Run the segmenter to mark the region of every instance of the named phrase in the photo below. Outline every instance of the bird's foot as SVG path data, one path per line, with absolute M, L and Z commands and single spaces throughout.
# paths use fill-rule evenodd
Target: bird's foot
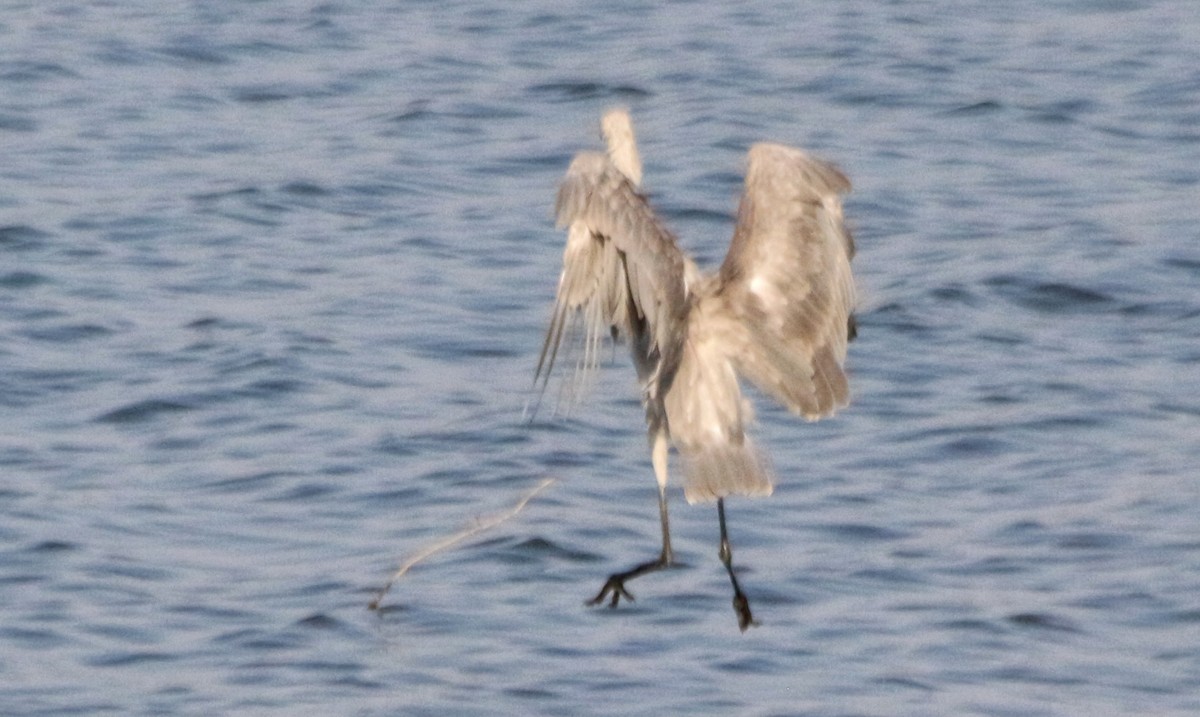
M 750 626 L 758 626 L 760 623 L 753 618 L 750 608 L 748 598 L 739 590 L 736 591 L 732 601 L 735 612 L 737 614 L 740 631 L 744 633 Z
M 671 566 L 672 562 L 668 554 L 664 554 L 657 559 L 643 563 L 629 570 L 610 575 L 601 590 L 595 597 L 588 601 L 588 605 L 599 605 L 609 598 L 609 607 L 616 608 L 622 596 L 632 602 L 635 597 L 625 589 L 625 582 L 644 574 L 660 570 Z
M 636 599 L 624 588 L 624 578 L 619 574 L 615 574 L 610 576 L 600 591 L 595 597 L 588 601 L 588 605 L 597 605 L 603 603 L 609 594 L 611 594 L 610 608 L 616 608 L 622 596 L 631 602 Z

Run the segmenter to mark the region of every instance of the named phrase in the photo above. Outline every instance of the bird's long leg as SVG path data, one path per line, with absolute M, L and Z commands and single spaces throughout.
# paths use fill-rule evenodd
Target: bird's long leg
M 641 575 L 670 567 L 673 563 L 673 554 L 671 546 L 666 492 L 667 478 L 668 442 L 665 431 L 657 431 L 653 439 L 652 460 L 659 489 L 658 497 L 662 537 L 662 548 L 658 558 L 640 564 L 628 570 L 610 575 L 600 592 L 588 603 L 594 605 L 602 603 L 611 595 L 610 606 L 616 608 L 622 596 L 631 601 L 635 599 L 624 587 L 625 582 Z
M 732 566 L 732 553 L 728 537 L 723 498 L 718 498 L 717 504 L 720 529 L 720 538 L 719 557 L 727 571 L 734 591 L 733 606 L 738 617 L 739 628 L 743 633 L 749 626 L 757 626 L 759 623 L 753 619 L 748 600 L 740 587 Z

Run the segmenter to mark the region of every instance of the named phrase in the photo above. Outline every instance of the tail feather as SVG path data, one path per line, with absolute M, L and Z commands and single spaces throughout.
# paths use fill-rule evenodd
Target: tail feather
M 693 450 L 681 449 L 684 477 L 685 497 L 689 503 L 708 502 L 731 495 L 762 497 L 770 495 L 773 490 L 772 471 L 767 457 L 757 449 L 746 437 L 741 444 L 728 443 L 724 445 Z

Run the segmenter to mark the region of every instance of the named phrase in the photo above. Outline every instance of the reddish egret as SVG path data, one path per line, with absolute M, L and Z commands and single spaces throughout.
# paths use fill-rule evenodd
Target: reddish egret
M 666 497 L 669 443 L 675 446 L 682 461 L 684 494 L 689 503 L 716 501 L 720 532 L 719 557 L 730 577 L 740 630 L 756 623 L 734 571 L 723 502 L 727 495 L 765 496 L 773 492 L 770 465 L 746 433 L 753 411 L 740 390 L 739 379 L 746 379 L 794 413 L 814 421 L 849 403 L 847 378 L 843 368 L 848 342 L 855 337 L 854 286 L 850 265 L 855 246 L 844 224 L 840 195 L 850 190 L 850 182 L 836 167 L 792 147 L 768 143 L 756 144 L 749 149 L 744 188 L 731 245 L 720 268 L 702 275 L 640 192 L 641 164 L 628 112 L 619 108 L 605 114 L 601 126 L 608 153 L 580 152 L 572 161 L 560 187 L 556 205 L 557 223 L 569 231 L 555 305 L 535 374 L 543 393 L 564 339 L 581 341 L 574 388 L 578 388 L 582 373 L 594 368 L 605 335 L 628 341 L 640 383 L 653 468 L 657 480 L 662 543 L 659 557 L 610 576 L 591 604 L 634 598 L 624 586 L 629 579 L 673 565 Z

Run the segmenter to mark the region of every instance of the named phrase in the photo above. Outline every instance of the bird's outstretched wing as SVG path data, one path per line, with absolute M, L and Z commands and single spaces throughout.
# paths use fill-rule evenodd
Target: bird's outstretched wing
M 574 158 L 559 189 L 556 208 L 558 226 L 568 228 L 568 239 L 554 308 L 534 378 L 543 392 L 565 338 L 573 336 L 582 343 L 582 353 L 577 360 L 573 387 L 578 388 L 584 375 L 597 364 L 597 352 L 605 335 L 611 333 L 646 342 L 641 355 L 667 351 L 678 342 L 670 339 L 685 329 L 686 301 L 684 286 L 684 259 L 673 237 L 629 180 L 604 154 L 583 151 Z
M 771 468 L 745 432 L 753 414 L 750 405 L 741 395 L 738 378 L 743 375 L 793 411 L 814 420 L 848 401 L 847 381 L 842 368 L 851 329 L 854 288 L 849 266 L 854 247 L 843 223 L 839 195 L 849 190 L 849 181 L 832 166 L 783 145 L 758 144 L 751 149 L 734 239 L 720 271 L 695 287 L 681 359 L 665 404 L 672 435 L 684 462 L 684 491 L 689 502 L 712 500 L 731 494 L 757 496 L 772 492 Z
M 788 146 L 762 143 L 750 149 L 744 190 L 732 244 L 719 272 L 716 293 L 728 318 L 733 318 L 729 354 L 738 372 L 792 411 L 814 421 L 849 403 L 849 391 L 843 367 L 848 343 L 855 333 L 853 313 L 855 292 L 850 263 L 855 250 L 851 236 L 844 224 L 840 196 L 851 189 L 850 181 L 835 167 Z

